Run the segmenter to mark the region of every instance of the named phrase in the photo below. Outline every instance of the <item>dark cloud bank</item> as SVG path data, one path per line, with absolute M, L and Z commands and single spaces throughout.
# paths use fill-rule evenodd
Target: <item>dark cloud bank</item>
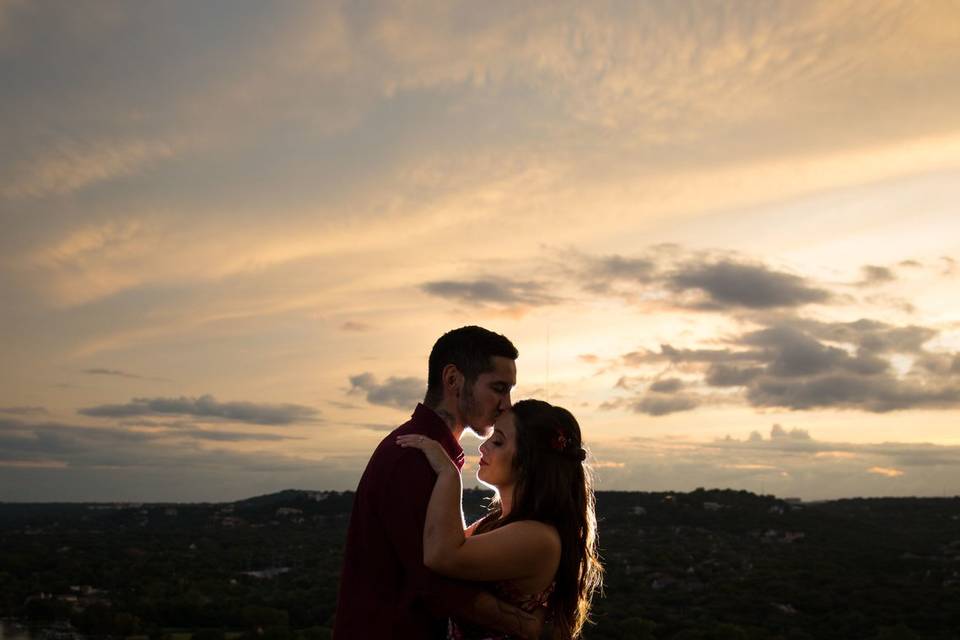
M 353 488 L 368 454 L 314 460 L 264 451 L 247 452 L 201 447 L 200 442 L 208 444 L 286 440 L 292 437 L 275 434 L 200 429 L 186 423 L 160 424 L 151 421 L 146 430 L 135 430 L 129 427 L 94 427 L 56 422 L 28 422 L 11 418 L 0 418 L 0 501 L 145 500 L 233 500 L 291 487 Z

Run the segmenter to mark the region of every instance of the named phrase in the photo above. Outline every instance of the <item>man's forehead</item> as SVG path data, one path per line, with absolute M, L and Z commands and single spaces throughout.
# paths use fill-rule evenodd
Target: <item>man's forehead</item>
M 498 356 L 494 356 L 490 359 L 493 366 L 493 370 L 481 375 L 486 377 L 493 378 L 499 381 L 507 382 L 512 385 L 516 385 L 516 366 L 515 361 L 509 358 Z

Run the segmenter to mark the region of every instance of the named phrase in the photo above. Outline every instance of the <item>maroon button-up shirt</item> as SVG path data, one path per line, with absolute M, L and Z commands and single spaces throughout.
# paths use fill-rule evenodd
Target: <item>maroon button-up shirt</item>
M 357 488 L 346 543 L 333 636 L 337 640 L 424 639 L 445 637 L 447 616 L 459 605 L 474 598 L 481 589 L 441 577 L 424 567 L 422 540 L 427 507 L 436 477 L 423 452 L 399 447 L 394 440 L 400 434 L 421 434 L 439 441 L 460 469 L 463 464 L 463 451 L 446 424 L 434 411 L 420 404 L 408 421 L 389 434 L 373 453 Z

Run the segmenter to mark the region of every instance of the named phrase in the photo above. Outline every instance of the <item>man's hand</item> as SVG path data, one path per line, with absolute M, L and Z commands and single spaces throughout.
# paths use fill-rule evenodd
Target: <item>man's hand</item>
M 541 608 L 532 613 L 527 612 L 513 605 L 498 599 L 488 592 L 481 592 L 471 602 L 467 603 L 455 614 L 472 623 L 523 640 L 539 640 L 546 629 L 551 630 L 553 625 L 545 625 L 546 610 Z

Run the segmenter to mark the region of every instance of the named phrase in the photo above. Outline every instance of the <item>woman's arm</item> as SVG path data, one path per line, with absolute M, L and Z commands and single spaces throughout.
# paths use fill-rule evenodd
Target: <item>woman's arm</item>
M 400 446 L 418 448 L 424 453 L 437 476 L 428 505 L 424 527 L 423 544 L 424 564 L 435 570 L 434 564 L 437 557 L 447 553 L 452 553 L 463 544 L 466 539 L 462 511 L 462 485 L 460 473 L 441 445 L 436 441 L 424 436 L 414 435 L 406 435 L 397 437 L 397 442 Z
M 521 639 L 535 640 L 539 636 L 544 617 L 528 613 L 496 598 L 479 585 L 451 579 L 440 575 L 423 564 L 422 533 L 429 501 L 436 478 L 431 466 L 425 460 L 416 460 L 411 453 L 407 462 L 401 461 L 387 484 L 383 501 L 384 521 L 391 523 L 388 534 L 411 583 L 417 585 L 415 591 L 420 602 L 437 618 L 455 617 Z
M 425 565 L 443 575 L 469 580 L 486 581 L 512 579 L 534 576 L 547 569 L 555 569 L 560 557 L 560 539 L 555 529 L 548 525 L 533 521 L 516 522 L 483 534 L 465 536 L 461 504 L 462 486 L 459 472 L 439 443 L 428 438 L 414 435 L 398 437 L 397 442 L 402 446 L 421 449 L 438 475 L 427 509 L 423 542 Z

